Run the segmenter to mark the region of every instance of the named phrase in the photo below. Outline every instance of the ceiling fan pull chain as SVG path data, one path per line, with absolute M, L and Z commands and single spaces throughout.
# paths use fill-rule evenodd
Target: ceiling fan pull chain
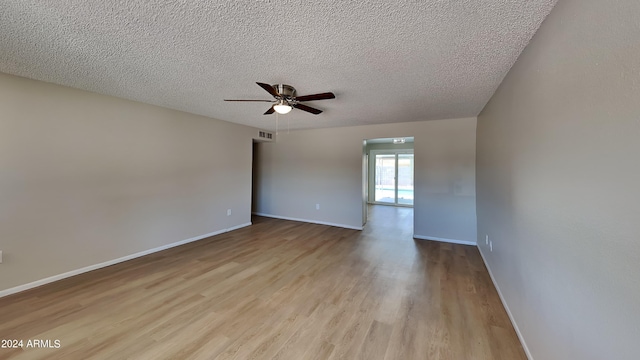
M 279 113 L 276 112 L 276 135 L 278 135 L 278 127 Z

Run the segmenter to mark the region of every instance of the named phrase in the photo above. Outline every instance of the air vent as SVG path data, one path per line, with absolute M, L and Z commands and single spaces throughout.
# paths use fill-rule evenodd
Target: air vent
M 259 133 L 259 137 L 262 138 L 269 139 L 273 139 L 273 134 L 268 132 L 260 131 Z

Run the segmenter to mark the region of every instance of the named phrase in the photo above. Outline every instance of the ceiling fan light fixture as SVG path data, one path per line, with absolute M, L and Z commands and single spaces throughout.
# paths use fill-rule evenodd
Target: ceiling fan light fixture
M 295 107 L 296 109 L 316 115 L 321 113 L 324 111 L 302 104 L 301 102 L 321 100 L 331 99 L 335 99 L 335 94 L 328 92 L 301 96 L 297 96 L 295 88 L 289 85 L 283 84 L 277 84 L 273 85 L 257 82 L 256 84 L 258 85 L 270 94 L 276 100 L 258 100 L 236 99 L 226 99 L 223 101 L 237 101 L 242 102 L 246 101 L 251 102 L 268 102 L 273 104 L 268 109 L 263 115 L 269 115 L 275 112 L 278 114 L 287 114 Z
M 283 100 L 281 100 L 277 103 L 279 104 L 274 105 L 273 108 L 277 113 L 281 114 L 285 114 L 289 113 L 292 109 L 292 107 L 287 103 Z

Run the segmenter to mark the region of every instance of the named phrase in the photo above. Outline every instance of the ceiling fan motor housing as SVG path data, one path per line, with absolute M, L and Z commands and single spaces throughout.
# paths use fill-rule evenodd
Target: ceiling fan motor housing
M 281 95 L 284 100 L 291 101 L 296 96 L 296 92 L 295 88 L 289 85 L 283 84 L 276 84 L 271 86 Z

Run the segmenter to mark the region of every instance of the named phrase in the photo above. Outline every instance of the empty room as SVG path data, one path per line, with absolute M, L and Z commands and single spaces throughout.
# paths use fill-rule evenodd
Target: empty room
M 4 0 L 0 6 L 0 359 L 255 359 L 630 360 L 640 358 L 640 24 L 638 0 L 592 0 L 258 1 Z

